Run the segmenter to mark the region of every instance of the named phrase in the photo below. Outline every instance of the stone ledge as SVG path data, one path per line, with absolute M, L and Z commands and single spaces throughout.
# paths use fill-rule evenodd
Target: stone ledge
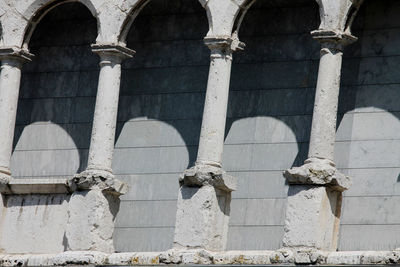
M 400 251 L 351 251 L 333 252 L 310 250 L 281 249 L 274 251 L 237 251 L 213 252 L 202 250 L 171 250 L 163 252 L 137 252 L 117 253 L 109 254 L 100 252 L 88 251 L 73 251 L 56 254 L 26 254 L 22 255 L 10 254 L 0 254 L 0 265 L 8 267 L 15 266 L 54 266 L 77 265 L 101 265 L 128 266 L 151 265 L 193 265 L 197 264 L 206 265 L 300 265 L 308 264 L 321 265 L 375 265 L 396 264 L 400 264 Z
M 67 179 L 24 179 L 10 179 L 9 182 L 1 183 L 1 187 L 0 193 L 6 194 L 55 194 L 70 193 L 71 191 L 70 187 L 67 184 Z

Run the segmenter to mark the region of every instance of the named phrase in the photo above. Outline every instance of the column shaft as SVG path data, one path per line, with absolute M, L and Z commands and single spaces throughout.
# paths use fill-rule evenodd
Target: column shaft
M 222 167 L 222 158 L 226 120 L 228 102 L 230 78 L 232 61 L 231 51 L 227 51 L 220 47 L 216 48 L 211 47 L 211 59 L 208 82 L 204 108 L 202 125 L 199 144 L 197 160 L 196 164 L 210 165 L 218 167 Z
M 100 64 L 101 68 L 100 70 L 98 87 L 91 139 L 89 154 L 88 165 L 87 169 L 105 171 L 112 173 L 112 160 L 114 148 L 116 126 L 119 96 L 121 72 L 121 58 L 110 53 L 100 54 L 101 60 Z
M 16 117 L 20 84 L 22 63 L 20 59 L 10 57 L 2 59 L 1 67 L 0 82 L 0 131 L 2 135 L 0 139 L 0 172 L 7 175 L 11 175 L 10 169 L 10 162 L 12 151 L 14 134 Z
M 334 163 L 334 147 L 336 132 L 336 127 L 342 60 L 342 48 L 350 39 L 354 41 L 355 37 L 340 33 L 319 30 L 312 33 L 314 37 L 320 41 L 322 46 L 315 100 L 308 158 L 302 166 L 293 168 L 283 172 L 290 185 L 288 194 L 284 237 L 283 242 L 284 247 L 300 249 L 318 249 L 334 251 L 336 249 L 339 230 L 341 208 L 342 192 L 348 189 L 351 183 L 349 178 L 337 170 Z
M 343 53 L 330 43 L 323 43 L 322 46 L 317 85 L 315 99 L 313 116 L 309 151 L 308 158 L 320 158 L 334 160 L 334 147 L 336 132 L 337 111 L 341 72 L 342 58 Z
M 176 223 L 174 238 L 174 249 L 203 249 L 215 251 L 225 250 L 226 245 L 230 212 L 231 192 L 236 189 L 236 179 L 225 172 L 222 168 L 222 158 L 228 101 L 232 58 L 231 38 L 222 37 L 212 38 L 205 38 L 205 42 L 211 51 L 211 58 L 208 81 L 197 160 L 195 166 L 185 171 L 180 178 L 180 189 L 178 197 Z

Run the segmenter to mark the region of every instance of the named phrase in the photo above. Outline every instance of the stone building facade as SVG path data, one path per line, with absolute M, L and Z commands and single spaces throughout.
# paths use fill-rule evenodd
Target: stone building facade
M 167 0 L 0 0 L 0 170 L 2 214 L 0 220 L 0 264 L 5 265 L 43 266 L 73 264 L 109 264 L 113 265 L 201 263 L 208 264 L 240 263 L 244 264 L 303 263 L 326 264 L 373 264 L 400 262 L 400 215 L 395 208 L 400 195 L 398 180 L 400 167 L 399 78 L 396 68 L 399 61 L 400 5 L 396 0 Z

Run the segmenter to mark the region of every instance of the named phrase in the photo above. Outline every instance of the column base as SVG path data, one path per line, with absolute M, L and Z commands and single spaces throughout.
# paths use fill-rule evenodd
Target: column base
M 339 230 L 342 196 L 342 192 L 348 189 L 351 184 L 350 178 L 339 172 L 332 161 L 325 159 L 310 158 L 306 160 L 303 166 L 293 168 L 284 172 L 284 175 L 287 180 L 289 185 L 283 243 L 284 247 L 298 250 L 317 249 L 332 251 L 336 250 Z
M 304 184 L 315 185 L 328 186 L 338 191 L 344 191 L 351 187 L 351 181 L 349 177 L 341 173 L 336 169 L 335 164 L 331 161 L 327 159 L 310 158 L 305 161 L 305 164 L 299 167 L 295 167 L 288 170 L 284 171 L 284 176 L 287 180 L 289 184 Z
M 199 165 L 185 171 L 182 177 L 180 177 L 180 189 L 178 199 L 178 206 L 176 220 L 173 248 L 179 250 L 202 249 L 212 251 L 221 251 L 225 250 L 227 241 L 228 226 L 230 213 L 231 191 L 236 190 L 236 179 L 228 174 L 220 168 L 206 165 Z
M 74 191 L 78 190 L 82 190 L 99 189 L 106 192 L 117 195 L 121 195 L 126 194 L 128 190 L 128 186 L 123 182 L 115 178 L 113 174 L 107 171 L 87 169 L 81 173 L 77 174 L 71 179 L 68 182 L 69 187 Z

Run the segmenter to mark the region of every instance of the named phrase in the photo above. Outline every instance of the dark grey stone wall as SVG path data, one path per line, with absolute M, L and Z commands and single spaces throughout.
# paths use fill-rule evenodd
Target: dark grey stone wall
M 172 248 L 179 175 L 195 162 L 209 65 L 209 51 L 201 41 L 208 31 L 206 13 L 196 0 L 153 0 L 136 19 L 128 36 L 128 46 L 137 51 L 135 58 L 123 64 L 116 144 L 113 167 L 116 175 L 131 186 L 129 193 L 123 197 L 116 223 L 115 246 L 118 251 L 157 251 Z M 319 44 L 310 37 L 309 31 L 319 28 L 318 6 L 314 0 L 259 0 L 250 10 L 243 23 L 240 33 L 241 40 L 247 44 L 245 51 L 234 54 L 223 165 L 225 169 L 239 179 L 238 191 L 233 193 L 228 243 L 228 249 L 276 249 L 280 247 L 283 231 L 287 190 L 282 174 L 285 169 L 302 164 L 307 154 L 319 57 Z M 400 221 L 395 208 L 399 196 L 397 179 L 400 168 L 400 126 L 397 116 L 400 112 L 397 98 L 400 93 L 396 68 L 398 60 L 400 20 L 395 19 L 400 7 L 396 0 L 367 0 L 355 22 L 354 33 L 361 39 L 345 51 L 336 148 L 336 160 L 339 168 L 354 178 L 354 185 L 345 195 L 339 248 L 343 250 L 374 249 L 392 249 L 399 246 L 396 238 Z M 50 178 L 66 178 L 86 168 L 98 75 L 98 58 L 89 50 L 96 37 L 96 21 L 84 6 L 76 3 L 61 5 L 48 14 L 35 31 L 30 48 L 37 58 L 26 66 L 23 73 L 12 162 L 13 177 Z
M 400 3 L 395 0 L 367 0 L 359 13 L 354 26 L 354 34 L 359 37 L 359 41 L 346 49 L 345 54 L 340 104 L 340 114 L 343 118 L 338 129 L 336 151 L 336 160 L 339 166 L 354 179 L 353 185 L 349 191 L 345 193 L 343 204 L 342 223 L 339 249 L 344 250 L 378 250 L 393 249 L 400 246 L 400 241 L 397 237 L 400 232 L 400 214 L 396 206 L 399 200 L 400 142 L 399 119 L 400 101 L 400 78 L 398 69 L 400 62 L 399 52 L 400 44 L 400 20 L 398 16 L 400 9 Z
M 97 56 L 90 51 L 90 44 L 95 42 L 97 31 L 96 20 L 82 4 L 65 4 L 54 9 L 40 22 L 32 37 L 29 48 L 36 57 L 31 63 L 25 65 L 22 77 L 12 160 L 12 171 L 15 178 L 23 177 L 30 178 L 61 178 L 70 176 L 86 167 L 97 86 L 97 79 L 99 70 Z

